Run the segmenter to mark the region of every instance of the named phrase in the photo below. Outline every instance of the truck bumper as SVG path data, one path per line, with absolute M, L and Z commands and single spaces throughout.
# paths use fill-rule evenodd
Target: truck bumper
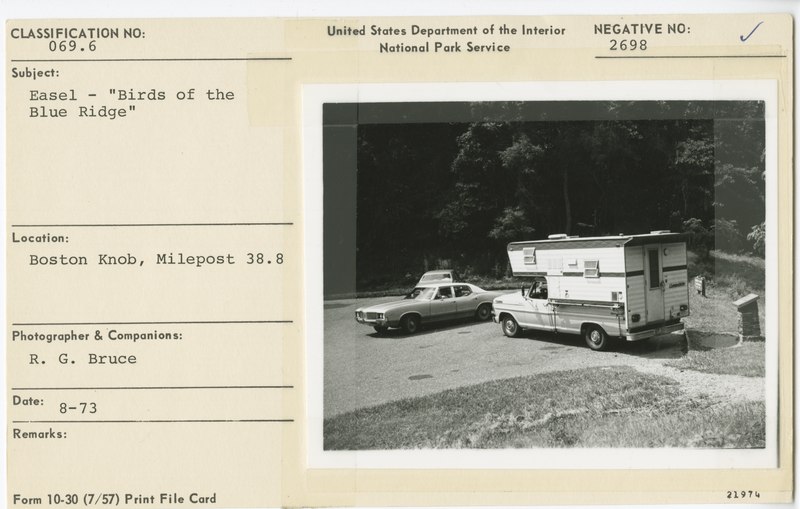
M 659 335 L 666 334 L 684 329 L 684 325 L 681 321 L 677 323 L 660 327 L 637 332 L 635 333 L 627 334 L 625 337 L 627 341 L 638 341 Z

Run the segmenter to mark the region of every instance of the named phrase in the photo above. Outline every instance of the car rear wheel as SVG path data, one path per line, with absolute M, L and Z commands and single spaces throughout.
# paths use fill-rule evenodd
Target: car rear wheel
M 610 342 L 609 337 L 601 327 L 597 325 L 591 324 L 585 327 L 584 333 L 584 337 L 587 344 L 591 349 L 599 351 L 608 349 Z
M 375 331 L 379 334 L 382 334 L 387 332 L 388 331 L 388 327 L 386 326 L 374 326 Z
M 503 332 L 506 336 L 511 337 L 517 337 L 520 333 L 521 329 L 515 319 L 511 315 L 507 315 L 502 319 L 501 323 Z
M 400 323 L 401 328 L 405 333 L 409 334 L 413 334 L 419 330 L 420 324 L 420 318 L 416 315 L 408 315 L 403 317 Z
M 491 317 L 492 305 L 487 303 L 484 303 L 479 306 L 476 311 L 476 316 L 477 320 L 482 321 L 486 321 Z

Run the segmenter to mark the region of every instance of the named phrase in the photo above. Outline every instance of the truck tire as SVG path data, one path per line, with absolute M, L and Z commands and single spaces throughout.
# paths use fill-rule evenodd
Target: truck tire
M 501 326 L 504 334 L 509 337 L 516 337 L 520 335 L 521 329 L 515 319 L 510 315 L 504 315 L 501 321 Z
M 609 349 L 610 343 L 609 337 L 601 327 L 595 324 L 587 324 L 584 329 L 584 337 L 587 344 L 592 350 L 601 351 Z
M 401 329 L 407 334 L 413 334 L 419 330 L 420 324 L 420 320 L 419 316 L 415 315 L 406 315 L 401 319 L 400 324 Z
M 492 310 L 492 305 L 488 303 L 484 303 L 479 306 L 476 311 L 476 319 L 479 321 L 484 321 L 488 320 L 491 316 Z

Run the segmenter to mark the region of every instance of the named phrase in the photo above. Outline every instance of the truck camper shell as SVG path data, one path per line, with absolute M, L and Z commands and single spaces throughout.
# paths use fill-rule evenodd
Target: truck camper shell
M 682 329 L 681 318 L 689 315 L 689 304 L 686 235 L 664 231 L 655 231 L 648 234 L 595 237 L 569 237 L 565 235 L 554 235 L 545 240 L 513 242 L 506 247 L 514 276 L 532 277 L 532 285 L 525 294 L 495 299 L 495 320 L 503 323 L 503 317 L 512 318 L 520 329 L 528 328 L 594 335 L 595 340 L 599 340 L 598 334 L 633 341 Z M 598 343 L 587 338 L 587 343 L 594 348 Z M 597 349 L 603 349 L 607 344 L 603 340 Z

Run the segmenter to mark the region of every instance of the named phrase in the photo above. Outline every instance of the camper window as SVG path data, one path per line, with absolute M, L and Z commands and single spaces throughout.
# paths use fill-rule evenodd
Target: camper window
M 584 277 L 595 277 L 593 278 L 599 277 L 599 264 L 598 260 L 584 260 Z
M 652 289 L 658 288 L 660 285 L 660 279 L 659 255 L 658 250 L 654 249 L 648 250 L 649 280 L 649 288 Z
M 535 248 L 523 248 L 524 264 L 527 265 L 535 265 L 536 263 Z

